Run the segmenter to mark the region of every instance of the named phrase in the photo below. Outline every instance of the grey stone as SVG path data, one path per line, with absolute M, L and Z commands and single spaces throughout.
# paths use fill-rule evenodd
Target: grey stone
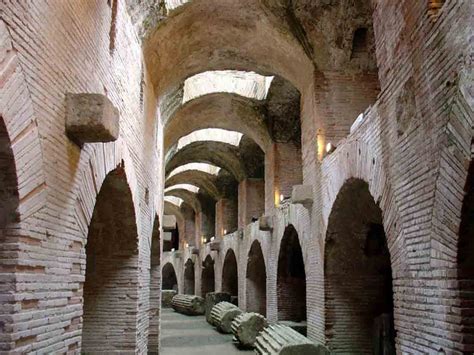
M 119 113 L 107 97 L 101 94 L 87 93 L 80 93 L 78 94 L 66 93 L 66 132 L 68 136 L 79 145 L 86 143 L 111 142 L 116 140 L 119 135 Z
M 177 292 L 176 290 L 163 289 L 162 292 L 162 296 L 161 301 L 162 307 L 170 308 L 173 297 L 176 296 Z
M 216 305 L 212 308 L 211 315 L 212 323 L 216 326 L 217 330 L 221 332 L 226 334 L 231 333 L 232 329 L 231 330 L 232 321 L 243 312 L 240 309 L 231 303 L 227 302 L 221 302 Z
M 214 242 L 210 242 L 210 250 L 213 251 L 220 251 L 220 241 L 212 241 Z
M 259 229 L 263 231 L 272 231 L 273 229 L 273 220 L 271 216 L 263 216 L 259 218 Z
M 164 215 L 163 218 L 163 231 L 168 232 L 173 231 L 176 227 L 176 217 L 173 215 Z
M 207 322 L 211 324 L 211 312 L 213 307 L 217 304 L 221 302 L 230 302 L 231 298 L 230 294 L 229 293 L 221 292 L 210 292 L 206 294 L 205 301 L 205 313 Z
M 294 185 L 292 191 L 291 202 L 294 204 L 302 204 L 305 206 L 311 206 L 313 202 L 313 190 L 311 185 Z
M 205 303 L 203 298 L 199 296 L 178 294 L 178 295 L 174 296 L 171 303 L 174 310 L 180 313 L 188 315 L 204 315 L 205 311 Z
M 297 355 L 325 355 L 330 353 L 323 345 L 311 342 L 310 340 L 289 327 L 279 324 L 275 324 L 264 329 L 257 338 L 255 344 L 257 354 L 268 355 L 266 354 Z
M 244 348 L 250 348 L 254 347 L 255 342 L 256 338 L 260 332 L 268 326 L 268 322 L 264 316 L 260 314 L 252 312 L 246 312 L 248 313 L 243 313 L 236 317 L 232 323 L 231 328 L 234 336 L 234 340 L 240 344 Z

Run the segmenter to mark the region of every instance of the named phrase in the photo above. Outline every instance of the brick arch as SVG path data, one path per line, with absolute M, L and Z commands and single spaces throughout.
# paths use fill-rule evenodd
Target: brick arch
M 195 268 L 194 263 L 190 258 L 185 262 L 184 267 L 184 289 L 183 293 L 186 294 L 194 295 L 195 293 Z
M 471 160 L 466 181 L 464 190 L 465 194 L 461 211 L 461 220 L 459 229 L 458 250 L 457 260 L 458 262 L 458 276 L 460 299 L 460 314 L 462 341 L 461 340 L 463 353 L 469 353 L 474 351 L 474 329 L 472 325 L 474 318 L 474 229 L 474 160 Z
M 285 229 L 280 245 L 278 257 L 277 276 L 277 292 L 278 314 L 278 320 L 287 321 L 296 321 L 294 322 L 306 321 L 306 278 L 305 263 L 300 241 L 296 229 L 290 224 Z
M 215 291 L 215 280 L 214 261 L 212 257 L 208 254 L 202 263 L 201 282 L 201 293 L 202 297 L 205 297 L 207 293 Z
M 261 244 L 258 240 L 254 240 L 250 247 L 246 264 L 246 283 L 245 287 L 246 291 L 246 311 L 251 312 L 256 312 L 266 316 L 266 309 L 267 297 L 266 293 L 267 281 L 267 275 L 264 255 L 262 249 Z
M 171 262 L 167 262 L 163 267 L 161 272 L 162 274 L 162 289 L 173 289 L 177 290 L 178 288 L 178 281 L 176 272 L 174 267 L 172 263 Z
M 136 336 L 134 329 L 137 323 L 138 303 L 139 256 L 138 235 L 134 203 L 124 168 L 120 166 L 106 175 L 99 191 L 89 227 L 86 249 L 86 275 L 84 285 L 84 295 L 82 345 L 82 349 L 87 352 L 104 351 L 112 351 L 128 349 L 133 350 L 135 345 L 133 340 Z M 115 309 L 130 309 L 125 313 L 117 313 Z
M 153 224 L 150 258 L 150 272 L 149 311 L 149 320 L 148 343 L 149 352 L 153 352 L 152 348 L 158 352 L 159 342 L 159 320 L 160 314 L 161 292 L 161 234 L 161 229 L 159 217 L 160 216 L 156 215 Z
M 238 298 L 238 293 L 239 288 L 238 281 L 238 264 L 236 256 L 234 250 L 231 248 L 229 248 L 226 253 L 223 263 L 222 274 L 222 291 L 227 292 L 232 296 Z
M 395 352 L 395 335 L 393 323 L 394 304 L 393 297 L 391 259 L 383 223 L 382 212 L 369 191 L 368 183 L 360 179 L 348 179 L 340 190 L 332 209 L 328 223 L 326 238 L 324 273 L 325 277 L 325 331 L 327 343 L 332 352 L 347 352 L 370 353 L 374 349 L 381 349 L 388 346 Z
M 327 236 L 327 229 L 329 217 L 338 194 L 345 182 L 351 178 L 360 179 L 367 182 L 369 191 L 375 201 L 379 206 L 382 212 L 383 223 L 387 239 L 389 250 L 392 256 L 391 262 L 394 271 L 402 273 L 407 267 L 407 251 L 403 244 L 404 238 L 402 224 L 399 218 L 398 208 L 389 179 L 384 171 L 383 161 L 381 155 L 365 142 L 357 140 L 347 142 L 324 160 L 322 165 L 323 183 L 325 187 L 322 191 L 323 206 L 322 215 L 323 220 L 322 235 Z

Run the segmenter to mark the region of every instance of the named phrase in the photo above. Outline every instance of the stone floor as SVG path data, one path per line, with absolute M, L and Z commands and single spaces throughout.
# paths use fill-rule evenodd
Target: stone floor
M 254 352 L 239 350 L 232 342 L 232 335 L 225 335 L 218 332 L 211 326 L 206 321 L 204 316 L 188 316 L 177 313 L 168 308 L 163 308 L 161 315 L 161 349 L 160 354 L 165 355 L 185 355 L 189 354 L 198 355 L 227 355 L 247 353 L 250 354 Z

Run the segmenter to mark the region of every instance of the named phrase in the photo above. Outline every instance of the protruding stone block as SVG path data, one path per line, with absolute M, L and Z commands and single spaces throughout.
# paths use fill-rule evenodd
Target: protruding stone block
M 76 94 L 66 93 L 66 134 L 79 145 L 86 143 L 111 142 L 116 140 L 119 135 L 119 113 L 107 97 L 101 94 L 85 93 Z
M 174 259 L 175 258 L 180 259 L 182 258 L 182 252 L 180 251 L 175 251 L 173 254 Z
M 218 331 L 226 334 L 231 333 L 232 329 L 231 328 L 232 321 L 239 315 L 243 312 L 233 304 L 228 302 L 220 302 L 212 308 L 211 315 L 211 324 L 215 325 Z
M 260 314 L 252 312 L 243 313 L 236 317 L 232 323 L 231 327 L 234 337 L 234 341 L 238 342 L 243 348 L 254 348 L 256 338 L 260 332 L 268 326 L 268 322 L 264 316 Z
M 273 229 L 273 220 L 271 216 L 263 216 L 259 218 L 259 229 L 263 231 L 270 231 L 270 233 Z
M 292 191 L 291 202 L 294 204 L 303 204 L 304 206 L 308 206 L 312 205 L 313 201 L 313 191 L 312 186 L 308 185 L 294 185 Z
M 203 298 L 199 296 L 191 295 L 177 294 L 179 295 L 174 296 L 171 303 L 173 309 L 178 312 L 188 315 L 204 315 L 205 311 L 205 302 Z
M 316 344 L 294 330 L 286 326 L 277 324 L 268 327 L 263 330 L 256 339 L 255 345 L 256 347 L 256 353 L 264 355 L 274 354 L 289 355 L 300 355 L 304 354 L 313 355 L 328 355 L 329 351 L 321 344 Z
M 210 242 L 210 250 L 213 251 L 220 251 L 220 243 L 222 242 L 218 241 L 212 241 L 214 242 Z
M 195 247 L 193 247 L 191 251 L 192 254 L 195 255 L 199 255 L 199 249 Z
M 221 292 L 210 292 L 206 294 L 205 301 L 205 311 L 206 319 L 208 323 L 212 324 L 211 313 L 213 307 L 217 304 L 221 302 L 228 302 L 231 300 L 231 296 L 229 293 Z
M 162 291 L 162 295 L 161 299 L 162 307 L 169 308 L 171 307 L 171 303 L 174 296 L 176 296 L 177 292 L 176 290 L 164 289 Z
M 164 215 L 163 218 L 163 231 L 168 232 L 169 232 L 173 231 L 176 227 L 176 217 L 173 215 Z

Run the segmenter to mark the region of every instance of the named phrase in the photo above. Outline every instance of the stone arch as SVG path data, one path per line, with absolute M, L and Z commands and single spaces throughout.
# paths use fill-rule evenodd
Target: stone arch
M 289 80 L 299 89 L 305 88 L 311 82 L 314 66 L 300 42 L 292 33 L 287 22 L 283 21 L 270 11 L 265 11 L 261 4 L 250 0 L 222 3 L 222 1 L 213 0 L 205 3 L 195 2 L 189 3 L 184 11 L 175 14 L 171 13 L 165 25 L 157 27 L 149 37 L 144 46 L 145 56 L 156 91 L 159 96 L 168 93 L 190 76 L 210 70 L 232 70 L 255 71 L 263 75 L 276 73 Z M 203 20 L 202 13 L 213 13 L 212 19 Z M 248 15 L 237 18 L 231 15 L 243 11 Z M 233 26 L 227 26 L 229 18 L 233 18 Z M 157 53 L 166 53 L 166 55 L 157 55 Z M 255 30 L 256 22 L 259 28 Z
M 237 259 L 233 250 L 229 249 L 226 254 L 224 261 L 222 275 L 222 291 L 229 293 L 233 297 L 238 300 L 238 266 Z
M 281 243 L 278 260 L 277 279 L 278 315 L 278 320 L 283 321 L 288 321 L 301 322 L 306 321 L 306 276 L 305 267 L 302 250 L 299 240 L 297 231 L 292 224 L 286 227 Z
M 188 259 L 185 264 L 184 275 L 184 294 L 188 294 L 193 295 L 195 294 L 195 271 L 194 262 L 190 259 Z
M 178 290 L 178 283 L 176 274 L 174 266 L 169 262 L 163 266 L 162 271 L 162 289 L 165 290 Z
M 138 307 L 138 237 L 134 206 L 132 195 L 123 167 L 118 167 L 107 175 L 97 196 L 93 214 L 90 224 L 86 248 L 86 273 L 84 287 L 84 300 L 82 346 L 83 351 L 90 352 L 100 351 L 133 350 L 136 344 L 129 339 L 135 339 L 135 331 Z M 117 313 L 115 309 L 130 309 L 125 313 Z M 122 206 L 118 210 L 115 206 Z
M 161 257 L 161 237 L 159 216 L 156 216 L 153 225 L 150 256 L 150 278 L 149 301 L 150 305 L 149 316 L 148 345 L 148 352 L 158 353 L 159 344 L 159 322 L 160 314 L 161 292 L 160 286 L 161 282 L 161 271 L 160 267 Z
M 383 347 L 391 349 L 394 354 L 395 336 L 393 324 L 393 298 L 391 260 L 383 223 L 382 212 L 371 194 L 367 183 L 359 179 L 348 179 L 339 192 L 330 214 L 326 237 L 324 274 L 325 272 L 325 330 L 326 340 L 330 350 L 336 352 L 379 353 Z
M 215 278 L 214 265 L 214 261 L 210 255 L 207 255 L 207 256 L 203 262 L 202 266 L 201 287 L 201 293 L 202 297 L 205 297 L 207 293 L 216 291 L 215 290 Z
M 248 255 L 246 275 L 246 308 L 247 312 L 256 312 L 266 316 L 266 283 L 267 279 L 265 262 L 260 242 L 256 239 L 252 244 Z
M 465 194 L 461 211 L 461 221 L 459 229 L 458 252 L 458 276 L 460 295 L 461 331 L 464 336 L 462 338 L 462 351 L 466 353 L 474 351 L 474 257 L 474 160 L 471 160 L 464 190 Z
M 165 125 L 164 140 L 164 148 L 166 153 L 175 144 L 177 143 L 178 139 L 199 129 L 212 128 L 217 128 L 240 132 L 254 140 L 264 152 L 271 142 L 271 138 L 265 124 L 262 106 L 264 105 L 257 100 L 243 97 L 236 94 L 226 93 L 215 93 L 205 95 L 187 102 L 178 109 Z
M 3 117 L 0 115 L 0 230 L 2 239 L 4 239 L 8 233 L 9 228 L 19 221 L 18 209 L 19 203 L 18 188 L 16 172 L 16 166 L 10 140 Z

